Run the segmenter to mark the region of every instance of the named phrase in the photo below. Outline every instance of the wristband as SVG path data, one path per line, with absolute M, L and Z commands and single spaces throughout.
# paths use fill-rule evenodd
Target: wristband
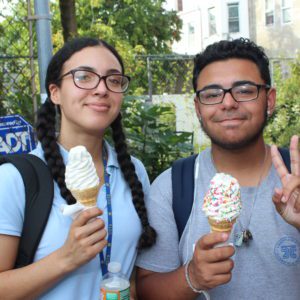
M 191 289 L 194 292 L 199 294 L 203 293 L 203 294 L 207 300 L 211 299 L 210 298 L 210 297 L 207 291 L 195 288 L 191 282 L 189 275 L 189 266 L 191 262 L 191 258 L 186 264 L 184 269 L 185 271 L 185 278 L 188 285 Z

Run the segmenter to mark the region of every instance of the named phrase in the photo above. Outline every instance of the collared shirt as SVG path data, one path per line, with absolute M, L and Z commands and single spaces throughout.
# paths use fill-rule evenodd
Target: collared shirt
M 137 244 L 141 231 L 141 226 L 140 221 L 133 204 L 130 188 L 125 181 L 119 165 L 115 151 L 107 142 L 106 145 L 108 152 L 107 172 L 110 176 L 110 183 L 112 200 L 113 222 L 113 234 L 111 256 L 111 261 L 119 261 L 122 265 L 122 272 L 126 274 L 128 279 L 132 271 L 137 253 Z M 24 219 L 25 193 L 24 185 L 20 174 L 12 164 L 5 164 L 0 166 L 0 234 L 4 234 L 16 236 L 20 236 Z M 87 263 L 71 273 L 45 293 L 38 299 L 99 299 L 100 284 L 102 279 L 99 256 L 98 255 Z M 57 183 L 55 181 L 54 186 L 54 199 L 48 222 L 37 250 L 34 260 L 36 261 L 48 255 L 62 246 L 67 238 L 72 221 L 71 217 L 63 216 L 61 212 L 61 206 L 67 202 L 61 197 Z M 142 163 L 134 157 L 131 157 L 137 171 L 136 172 L 143 186 L 145 195 L 148 195 L 149 185 L 149 180 L 145 169 Z M 105 186 L 103 185 L 98 195 L 97 204 L 100 209 L 104 212 L 102 217 L 107 225 L 107 216 Z M 32 153 L 43 159 L 43 152 L 40 143 Z M 66 164 L 68 160 L 68 152 L 64 148 L 60 146 L 61 153 Z

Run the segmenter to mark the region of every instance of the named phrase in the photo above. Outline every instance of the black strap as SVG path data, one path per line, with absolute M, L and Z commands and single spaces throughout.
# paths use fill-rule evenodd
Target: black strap
M 173 201 L 172 203 L 174 215 L 178 231 L 179 240 L 181 236 L 190 213 L 193 202 L 194 186 L 194 165 L 197 155 L 193 155 L 186 158 L 179 159 L 172 164 L 172 185 Z
M 12 163 L 17 168 L 21 175 L 24 183 L 26 200 L 23 226 L 22 233 L 19 244 L 18 255 L 16 261 L 15 268 L 25 266 L 32 263 L 35 253 L 41 238 L 49 216 L 53 200 L 54 190 L 52 177 L 46 164 L 41 159 L 36 156 L 28 154 L 19 154 L 15 155 L 6 155 L 0 157 L 0 164 L 5 163 Z
M 172 168 L 172 184 L 173 200 L 172 204 L 174 216 L 177 227 L 179 239 L 180 240 L 182 234 L 190 214 L 192 208 L 194 197 L 194 166 L 196 155 L 194 155 L 187 158 L 183 158 L 178 160 L 173 163 Z M 289 172 L 291 172 L 290 161 L 290 154 L 288 148 L 278 148 L 284 162 Z
M 284 163 L 289 172 L 290 174 L 291 172 L 291 168 L 290 153 L 288 148 L 278 148 L 279 151 L 282 157 Z

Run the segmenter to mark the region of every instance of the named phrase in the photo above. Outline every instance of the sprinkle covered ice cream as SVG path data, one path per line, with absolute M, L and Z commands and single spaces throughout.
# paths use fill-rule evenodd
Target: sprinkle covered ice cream
M 211 179 L 209 189 L 204 198 L 204 202 L 202 208 L 205 214 L 209 219 L 210 224 L 212 227 L 212 222 L 216 227 L 218 223 L 228 224 L 226 232 L 230 229 L 239 215 L 241 211 L 242 206 L 241 204 L 240 187 L 238 182 L 235 178 L 228 174 L 222 173 L 218 173 Z M 220 229 L 216 231 L 225 231 Z

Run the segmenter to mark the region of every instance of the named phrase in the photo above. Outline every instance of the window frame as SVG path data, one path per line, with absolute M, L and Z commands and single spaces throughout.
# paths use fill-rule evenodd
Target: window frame
M 284 1 L 286 0 L 281 0 L 281 20 L 282 24 L 290 24 L 292 21 L 292 0 L 288 0 L 289 2 L 288 6 L 287 7 L 285 3 L 284 5 Z M 290 20 L 286 21 L 284 21 L 284 12 L 286 11 L 289 10 L 290 12 Z
M 213 36 L 213 35 L 217 34 L 216 13 L 216 7 L 214 5 L 213 7 L 209 7 L 207 11 L 208 15 L 208 30 L 209 36 Z M 211 20 L 210 16 L 214 16 L 214 32 L 211 32 L 211 28 L 212 28 L 211 24 Z M 210 12 L 211 12 L 214 11 L 215 13 L 216 14 L 211 14 Z
M 269 27 L 274 25 L 275 23 L 275 0 L 265 0 L 264 3 L 265 4 L 264 19 L 265 26 Z M 268 13 L 272 13 L 273 18 L 273 22 L 271 23 L 267 23 L 267 15 Z M 267 3 L 268 1 L 272 1 L 271 5 L 269 6 L 271 7 L 267 7 Z
M 240 5 L 239 1 L 234 1 L 236 2 L 228 2 L 227 5 L 228 23 L 228 33 L 231 34 L 239 33 L 240 31 Z M 230 7 L 235 7 L 233 6 L 237 6 L 238 16 L 233 18 L 232 17 L 230 17 L 229 10 L 230 12 Z M 230 31 L 230 23 L 234 23 L 232 22 L 237 20 L 238 27 L 238 31 Z M 233 19 L 233 21 L 231 20 Z

